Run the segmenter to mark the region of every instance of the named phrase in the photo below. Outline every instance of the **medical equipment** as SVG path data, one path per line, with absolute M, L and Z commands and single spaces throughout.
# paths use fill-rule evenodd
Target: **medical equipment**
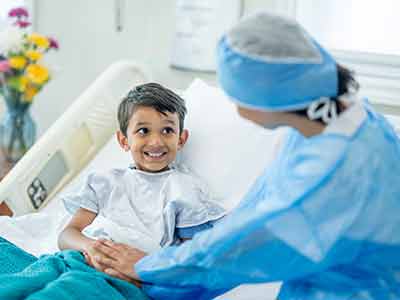
M 16 216 L 39 210 L 90 161 L 102 146 L 106 143 L 117 128 L 116 115 L 117 104 L 132 86 L 148 81 L 149 77 L 144 68 L 134 63 L 121 61 L 110 66 L 70 107 L 61 117 L 18 163 L 3 180 L 0 185 L 0 201 L 5 201 Z
M 217 50 L 218 64 L 218 75 L 220 84 L 228 94 L 242 106 L 264 110 L 275 111 L 293 110 L 305 108 L 312 102 L 322 97 L 332 97 L 337 95 L 338 91 L 337 69 L 335 60 L 294 21 L 262 12 L 244 19 L 221 39 Z

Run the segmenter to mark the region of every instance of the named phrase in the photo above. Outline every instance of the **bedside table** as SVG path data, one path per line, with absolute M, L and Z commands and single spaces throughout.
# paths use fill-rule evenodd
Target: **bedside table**
M 0 148 L 0 182 L 4 176 L 11 170 L 14 165 L 6 160 Z M 6 203 L 2 202 L 1 204 L 0 202 L 0 216 L 11 216 L 14 214 L 13 213 L 9 208 Z

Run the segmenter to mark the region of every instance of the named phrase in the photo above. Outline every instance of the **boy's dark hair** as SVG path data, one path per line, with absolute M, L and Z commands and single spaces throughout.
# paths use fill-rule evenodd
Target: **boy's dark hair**
M 354 72 L 343 66 L 339 64 L 336 64 L 337 69 L 338 83 L 338 96 L 329 98 L 337 102 L 337 116 L 346 108 L 339 102 L 339 97 L 345 94 L 353 92 L 359 90 L 359 84 L 354 77 Z M 294 111 L 297 115 L 307 116 L 307 107 L 306 109 Z M 323 122 L 322 119 L 316 119 L 315 121 Z
M 121 132 L 126 136 L 130 119 L 135 111 L 139 106 L 150 107 L 163 114 L 167 112 L 173 113 L 177 113 L 179 118 L 179 128 L 181 133 L 184 127 L 184 119 L 187 111 L 184 100 L 174 92 L 157 83 L 147 83 L 142 85 L 139 85 L 132 89 L 119 105 L 118 112 L 118 119 Z

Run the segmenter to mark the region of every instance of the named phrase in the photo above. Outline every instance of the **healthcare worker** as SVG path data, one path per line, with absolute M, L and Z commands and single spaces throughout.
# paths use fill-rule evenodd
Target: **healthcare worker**
M 117 277 L 139 279 L 147 294 L 156 299 L 210 299 L 241 284 L 284 281 L 278 299 L 282 300 L 305 299 L 400 299 L 400 142 L 393 129 L 383 117 L 374 111 L 366 101 L 358 99 L 352 88 L 355 84 L 349 72 L 338 66 L 333 58 L 298 24 L 292 20 L 264 13 L 260 13 L 244 19 L 223 36 L 218 47 L 218 76 L 222 87 L 237 105 L 240 115 L 266 128 L 291 127 L 285 143 L 278 157 L 256 181 L 238 208 L 213 228 L 197 235 L 179 247 L 170 247 L 148 256 L 138 250 L 110 242 L 98 242 L 97 249 L 111 257 L 102 261 L 106 272 Z

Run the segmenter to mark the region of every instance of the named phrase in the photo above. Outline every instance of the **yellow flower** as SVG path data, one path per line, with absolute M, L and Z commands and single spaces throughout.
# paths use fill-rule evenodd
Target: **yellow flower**
M 44 36 L 40 35 L 36 33 L 31 33 L 27 38 L 28 41 L 32 43 L 38 47 L 45 49 L 46 49 L 49 47 L 50 43 L 48 39 Z
M 24 93 L 24 98 L 23 96 L 24 101 L 29 102 L 31 102 L 32 101 L 34 96 L 38 93 L 39 90 L 35 87 L 30 85 L 28 85 Z
M 26 75 L 28 79 L 32 82 L 36 84 L 41 85 L 46 82 L 49 78 L 49 73 L 47 68 L 38 64 L 30 64 L 26 69 Z
M 31 61 L 35 61 L 34 62 L 42 58 L 42 53 L 38 51 L 33 50 L 29 50 L 25 52 L 26 57 L 28 57 Z
M 28 79 L 26 76 L 21 76 L 19 79 L 18 86 L 20 87 L 17 89 L 21 92 L 24 92 L 26 90 L 28 83 L 29 80 Z
M 9 58 L 9 64 L 12 68 L 17 69 L 19 70 L 24 68 L 27 62 L 26 58 L 22 56 L 16 56 Z

